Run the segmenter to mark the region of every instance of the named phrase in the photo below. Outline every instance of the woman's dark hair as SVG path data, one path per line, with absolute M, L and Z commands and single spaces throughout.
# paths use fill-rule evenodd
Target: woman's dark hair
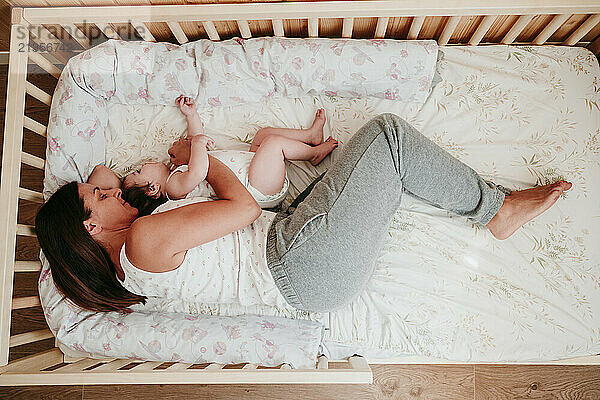
M 157 198 L 152 197 L 147 194 L 148 185 L 143 186 L 133 186 L 123 189 L 122 195 L 123 199 L 132 206 L 138 209 L 139 217 L 149 215 L 160 205 L 167 201 L 167 199 L 164 195 Z
M 58 189 L 39 210 L 36 216 L 35 229 L 41 249 L 49 262 L 54 283 L 62 294 L 78 306 L 93 311 L 119 311 L 138 303 L 146 304 L 146 297 L 131 293 L 122 286 L 116 276 L 116 267 L 104 247 L 95 241 L 85 228 L 83 222 L 90 217 L 91 211 L 85 208 L 83 201 L 79 195 L 77 182 L 71 182 Z

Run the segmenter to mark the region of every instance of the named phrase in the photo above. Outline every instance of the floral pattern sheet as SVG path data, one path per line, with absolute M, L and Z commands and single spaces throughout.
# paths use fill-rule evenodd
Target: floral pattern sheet
M 367 291 L 344 309 L 326 314 L 300 312 L 291 308 L 244 308 L 233 305 L 166 303 L 162 309 L 221 315 L 252 313 L 311 319 L 326 324 L 325 344 L 334 358 L 351 355 L 358 349 L 369 354 L 369 349 L 420 359 L 493 362 L 546 361 L 600 353 L 600 90 L 600 73 L 596 58 L 586 49 L 562 47 L 523 47 L 498 45 L 481 47 L 443 46 L 439 70 L 442 79 L 423 106 L 375 98 L 345 99 L 331 95 L 303 96 L 291 99 L 271 99 L 264 104 L 199 109 L 200 115 L 218 148 L 247 149 L 255 132 L 263 126 L 309 127 L 317 108 L 326 109 L 325 137 L 330 135 L 343 143 L 368 120 L 381 112 L 393 112 L 405 118 L 438 144 L 487 178 L 515 190 L 568 178 L 575 185 L 549 211 L 529 223 L 505 241 L 496 241 L 485 228 L 406 195 L 393 220 L 375 273 Z M 146 158 L 163 159 L 170 142 L 185 131 L 185 122 L 178 110 L 169 106 L 112 106 L 105 151 L 109 165 L 122 175 Z M 288 162 L 290 188 L 284 207 L 333 161 L 337 151 L 316 168 L 305 162 Z

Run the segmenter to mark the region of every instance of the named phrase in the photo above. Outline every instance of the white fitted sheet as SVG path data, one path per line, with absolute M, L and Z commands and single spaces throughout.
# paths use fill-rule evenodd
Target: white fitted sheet
M 406 195 L 392 222 L 378 266 L 367 291 L 344 309 L 326 314 L 302 312 L 289 308 L 222 306 L 211 304 L 164 304 L 164 309 L 227 315 L 249 312 L 319 320 L 328 327 L 324 345 L 334 357 L 355 352 L 373 355 L 371 360 L 401 355 L 426 360 L 434 358 L 465 362 L 546 361 L 600 353 L 600 190 L 600 74 L 596 58 L 583 48 L 486 46 L 482 47 L 444 47 L 439 71 L 442 79 L 423 107 L 374 98 L 347 99 L 325 96 L 278 99 L 266 103 L 198 110 L 209 134 L 215 138 L 217 148 L 247 149 L 254 133 L 263 126 L 309 127 L 317 107 L 325 108 L 327 119 L 323 133 L 344 142 L 369 119 L 382 112 L 394 112 L 411 122 L 423 133 L 484 176 L 515 190 L 566 178 L 575 184 L 552 209 L 523 227 L 506 241 L 496 241 L 486 229 Z M 121 174 L 144 160 L 137 149 L 152 147 L 150 158 L 161 159 L 171 141 L 185 130 L 185 120 L 173 107 L 111 105 L 106 148 L 108 164 Z M 290 188 L 284 207 L 335 159 L 336 152 L 316 168 L 305 162 L 289 163 Z

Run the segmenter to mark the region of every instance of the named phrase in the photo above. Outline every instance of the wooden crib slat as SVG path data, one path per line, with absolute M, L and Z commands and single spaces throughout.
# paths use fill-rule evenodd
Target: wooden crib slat
M 212 21 L 202 21 L 202 24 L 209 37 L 209 39 L 215 41 L 219 41 L 220 37 Z
M 25 372 L 38 371 L 58 364 L 63 361 L 63 354 L 57 347 L 32 355 L 15 360 L 6 366 L 2 368 L 2 372 Z
M 31 83 L 31 82 L 27 81 L 25 82 L 26 88 L 26 93 L 30 95 L 38 100 L 43 103 L 49 106 L 51 105 L 52 97 L 52 96 L 48 94 L 44 91 Z
M 37 272 L 41 271 L 41 266 L 42 268 L 41 262 L 37 261 L 15 261 L 15 272 Z
M 84 373 L 84 369 L 102 362 L 99 360 L 87 358 L 83 358 L 83 359 L 65 366 L 61 367 L 56 370 L 61 373 L 71 372 L 75 372 Z
M 27 297 L 21 297 L 12 299 L 12 310 L 27 308 L 41 306 L 40 301 L 38 296 L 29 296 Z
M 292 369 L 290 365 L 286 363 L 285 363 L 281 365 L 280 369 L 285 370 L 290 370 Z
M 558 14 L 560 15 L 555 15 L 548 25 L 547 25 L 533 41 L 534 44 L 540 45 L 546 42 L 558 28 L 566 22 L 570 18 L 571 14 Z
M 89 49 L 91 47 L 91 43 L 89 39 L 75 24 L 65 23 L 60 25 L 62 25 L 64 30 L 85 49 Z
M 384 38 L 386 34 L 389 18 L 390 17 L 380 17 L 378 18 L 377 19 L 377 23 L 375 31 L 374 38 Z
M 63 64 L 67 63 L 70 57 L 63 51 L 61 50 L 63 47 L 63 43 L 59 40 L 42 25 L 39 25 L 31 28 L 31 36 L 36 39 L 37 42 L 44 45 L 44 47 L 48 47 L 50 44 L 52 48 L 51 54 L 59 61 Z
M 173 34 L 180 44 L 183 44 L 188 42 L 189 40 L 178 22 L 167 22 L 167 24 Z
M 150 31 L 147 27 L 143 22 L 132 22 L 132 25 L 136 31 L 142 38 L 145 41 L 152 42 L 156 42 L 156 40 Z
M 317 18 L 309 18 L 308 21 L 308 36 L 311 37 L 318 37 L 319 35 L 319 19 Z
M 98 367 L 93 369 L 94 372 L 99 371 L 114 372 L 118 370 L 120 368 L 133 362 L 132 360 L 124 359 L 118 359 L 106 363 Z M 103 360 L 98 360 L 101 361 Z
M 24 127 L 44 137 L 46 137 L 47 129 L 47 127 L 40 123 L 30 118 L 31 117 L 24 116 L 23 123 Z
M 10 46 L 7 89 L 6 94 L 7 98 L 5 123 L 0 186 L 0 310 L 0 366 L 8 364 L 11 312 L 11 303 L 13 292 L 13 279 L 15 254 L 18 193 L 21 166 L 19 160 L 21 156 L 23 133 L 23 118 L 25 106 L 25 99 L 26 75 L 27 67 L 29 35 L 21 32 L 27 32 L 27 26 L 23 18 L 23 9 L 14 8 L 12 12 L 11 42 Z
M 224 364 L 215 363 L 211 363 L 204 369 L 207 370 L 218 370 L 223 368 L 224 366 Z
M 535 15 L 521 15 L 513 25 L 504 37 L 501 42 L 501 43 L 505 44 L 509 44 L 513 43 L 518 36 L 523 30 L 531 21 Z
M 563 45 L 571 46 L 577 43 L 581 39 L 597 25 L 600 21 L 600 14 L 595 14 L 589 16 L 584 23 L 579 26 L 563 43 Z
M 317 368 L 318 369 L 328 369 L 328 361 L 329 361 L 327 357 L 322 355 L 318 357 Z
M 37 52 L 28 52 L 29 59 L 47 72 L 53 76 L 58 79 L 62 70 L 58 68 L 47 59 Z
M 424 22 L 425 18 L 424 16 L 415 16 L 412 21 L 409 30 L 408 34 L 407 39 L 412 40 L 413 40 L 417 39 L 420 31 Z
M 487 15 L 489 16 L 485 16 L 472 36 L 468 43 L 470 45 L 478 45 L 481 41 L 487 32 L 493 24 L 497 16 L 491 15 Z
M 600 53 L 600 36 L 586 47 L 596 55 L 599 55 Z
M 241 368 L 244 370 L 252 370 L 257 369 L 257 364 L 248 363 Z
M 283 24 L 283 20 L 281 19 L 272 19 L 272 25 L 274 33 L 274 36 L 282 37 L 286 36 L 285 35 Z
M 351 368 L 359 370 L 370 370 L 369 366 L 365 358 L 360 356 L 353 356 L 348 359 L 349 365 L 350 363 Z
M 122 40 L 122 39 L 118 33 L 114 30 L 110 24 L 106 23 L 96 23 L 96 25 L 102 32 L 107 38 L 112 39 Z
M 19 188 L 19 198 L 21 199 L 39 203 L 43 203 L 44 202 L 43 195 L 42 193 L 24 188 L 20 187 Z
M 131 369 L 131 370 L 140 371 L 148 371 L 152 370 L 163 363 L 162 361 L 147 361 L 145 362 L 140 364 L 132 368 Z
M 14 347 L 54 337 L 53 333 L 49 329 L 45 329 L 37 330 L 11 336 L 10 339 L 10 347 Z
M 252 37 L 251 31 L 247 20 L 237 20 L 237 24 L 242 38 L 247 39 Z
M 16 234 L 20 236 L 25 236 L 36 237 L 34 226 L 31 225 L 17 224 L 17 227 Z
M 448 20 L 442 32 L 438 41 L 438 45 L 447 45 L 450 40 L 452 36 L 462 17 L 460 16 L 451 16 Z
M 354 18 L 350 17 L 351 18 L 343 18 L 342 37 L 345 38 L 351 38 L 352 36 L 353 26 L 354 22 Z
M 26 164 L 33 167 L 41 169 L 44 169 L 45 164 L 45 160 L 26 152 L 22 152 L 21 155 L 21 161 Z
M 175 371 L 184 370 L 188 368 L 192 365 L 194 364 L 190 363 L 183 363 L 179 362 L 172 365 L 167 368 L 166 369 L 170 371 Z

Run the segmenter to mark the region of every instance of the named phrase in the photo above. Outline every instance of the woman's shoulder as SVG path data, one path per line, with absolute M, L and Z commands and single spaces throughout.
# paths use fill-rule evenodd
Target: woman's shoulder
M 180 207 L 190 204 L 206 201 L 214 201 L 210 198 L 204 197 L 194 197 L 190 198 L 186 198 L 175 200 L 168 200 L 164 203 L 157 207 L 151 214 L 152 215 L 158 213 L 164 212 Z

